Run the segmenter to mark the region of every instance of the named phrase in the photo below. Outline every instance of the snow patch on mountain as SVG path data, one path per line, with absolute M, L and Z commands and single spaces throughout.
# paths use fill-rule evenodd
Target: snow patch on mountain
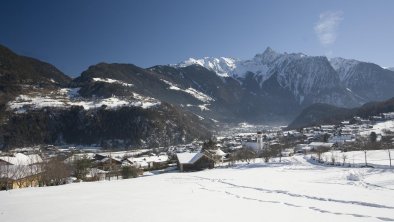
M 118 80 L 107 78 L 93 78 L 93 81 L 97 82 L 101 82 L 112 83 L 118 84 L 129 87 L 133 86 L 132 84 L 126 83 Z
M 210 101 L 214 101 L 215 100 L 211 97 L 195 89 L 190 87 L 186 89 L 182 89 L 178 86 L 175 84 L 169 81 L 161 79 L 161 80 L 169 86 L 169 89 L 173 90 L 180 91 L 187 93 L 191 95 L 197 99 L 205 103 Z
M 205 57 L 200 59 L 190 58 L 174 66 L 181 67 L 186 67 L 192 65 L 199 65 L 217 73 L 218 76 L 225 77 L 230 77 L 232 72 L 236 67 L 236 64 L 238 60 L 232 58 L 224 57 L 215 58 L 213 57 Z
M 63 88 L 59 90 L 52 92 L 49 94 L 45 95 L 38 93 L 32 93 L 28 95 L 20 95 L 13 100 L 8 103 L 8 108 L 17 113 L 23 113 L 30 109 L 39 109 L 48 107 L 63 108 L 67 108 L 73 106 L 82 106 L 86 110 L 98 108 L 104 106 L 108 109 L 113 109 L 118 108 L 124 106 L 130 106 L 141 107 L 145 109 L 162 104 L 159 101 L 153 98 L 140 95 L 136 93 L 133 93 L 133 98 L 122 98 L 114 97 L 106 98 L 88 99 L 80 97 L 78 93 L 79 88 Z
M 202 105 L 198 105 L 198 107 L 199 107 L 201 111 L 209 111 L 210 110 L 207 106 L 211 104 L 204 104 Z
M 385 69 L 392 71 L 394 71 L 394 67 L 382 67 Z

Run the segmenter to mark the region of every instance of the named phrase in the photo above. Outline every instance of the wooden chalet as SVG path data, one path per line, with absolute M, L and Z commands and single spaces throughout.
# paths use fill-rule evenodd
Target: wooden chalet
M 210 169 L 214 167 L 215 161 L 213 158 L 208 155 L 204 153 L 178 153 L 177 156 L 177 162 L 180 172 L 191 171 L 196 171 L 206 169 Z

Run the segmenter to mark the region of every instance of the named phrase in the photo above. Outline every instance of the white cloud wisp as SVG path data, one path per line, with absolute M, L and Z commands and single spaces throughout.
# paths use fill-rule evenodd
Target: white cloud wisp
M 337 30 L 340 23 L 343 19 L 343 13 L 342 11 L 338 11 L 334 12 L 329 11 L 327 12 L 320 13 L 319 20 L 315 26 L 314 25 L 314 30 L 320 42 L 323 46 L 327 46 L 332 44 L 336 41 L 337 35 Z

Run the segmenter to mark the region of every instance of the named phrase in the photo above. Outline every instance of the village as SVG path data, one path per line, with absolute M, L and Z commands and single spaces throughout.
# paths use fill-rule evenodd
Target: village
M 70 183 L 125 179 L 174 172 L 198 171 L 218 167 L 231 167 L 239 163 L 248 164 L 257 160 L 267 163 L 272 162 L 280 162 L 282 158 L 298 155 L 318 164 L 330 166 L 353 167 L 369 167 L 386 168 L 391 167 L 391 155 L 390 151 L 394 145 L 394 113 L 385 113 L 366 119 L 355 117 L 338 125 L 323 125 L 287 131 L 285 127 L 272 127 L 254 126 L 242 123 L 238 130 L 232 130 L 220 133 L 208 141 L 194 141 L 188 144 L 164 147 L 137 149 L 124 151 L 112 150 L 105 150 L 95 147 L 56 146 L 48 145 L 19 148 L 0 153 L 0 190 L 5 190 L 30 187 L 62 185 Z

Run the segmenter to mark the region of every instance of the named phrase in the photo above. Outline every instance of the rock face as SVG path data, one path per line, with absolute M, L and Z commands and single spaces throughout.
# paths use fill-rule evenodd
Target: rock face
M 390 70 L 381 67 L 375 64 L 371 63 L 362 62 L 354 60 L 350 60 L 339 58 L 335 58 L 330 61 L 332 65 L 338 73 L 340 77 L 342 84 L 350 91 L 364 101 L 374 101 L 385 100 L 392 97 L 394 94 L 394 72 Z

